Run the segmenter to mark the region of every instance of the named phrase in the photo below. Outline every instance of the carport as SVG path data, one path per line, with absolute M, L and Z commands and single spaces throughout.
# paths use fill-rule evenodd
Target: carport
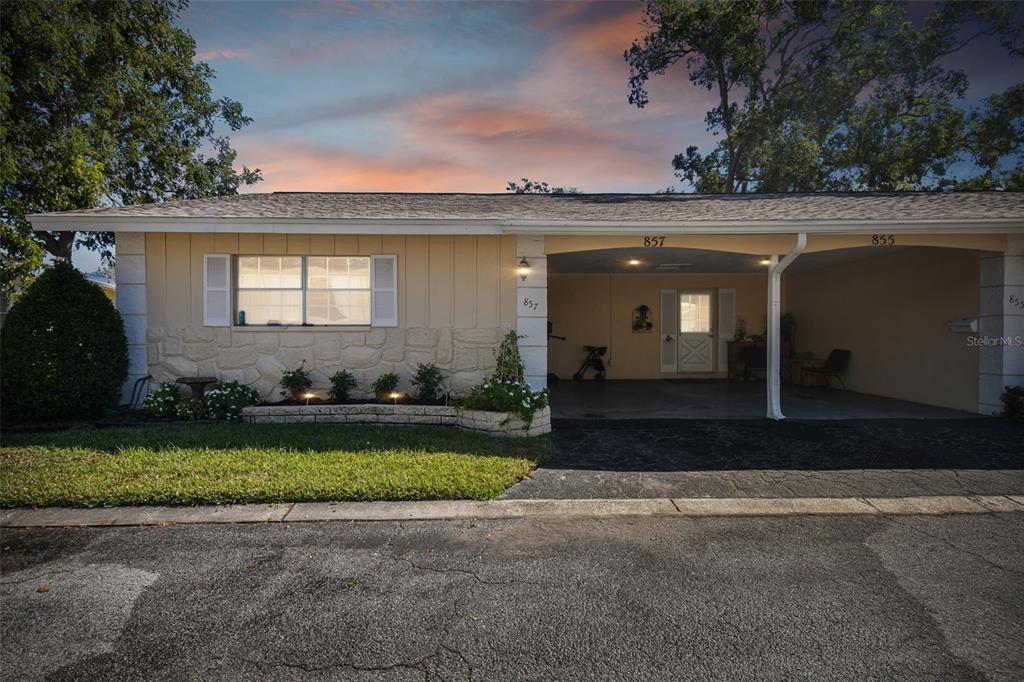
M 983 399 L 985 352 L 973 342 L 995 307 L 1001 324 L 1006 320 L 997 300 L 985 296 L 992 263 L 1004 264 L 1008 238 L 999 234 L 936 234 L 908 231 L 901 233 L 850 235 L 831 234 L 658 236 L 639 239 L 616 237 L 547 237 L 545 241 L 548 324 L 547 363 L 551 391 L 554 416 L 570 418 L 752 418 L 847 419 L 893 417 L 916 418 L 959 418 L 985 411 L 992 394 Z M 821 386 L 821 380 L 808 381 L 801 368 L 820 365 L 832 349 L 850 349 L 852 358 L 842 377 L 848 390 Z M 737 376 L 734 336 L 742 326 L 765 360 L 744 380 Z M 582 383 L 570 380 L 584 356 L 583 345 L 607 347 L 605 381 L 595 381 L 591 371 Z M 796 328 L 779 329 L 785 312 Z

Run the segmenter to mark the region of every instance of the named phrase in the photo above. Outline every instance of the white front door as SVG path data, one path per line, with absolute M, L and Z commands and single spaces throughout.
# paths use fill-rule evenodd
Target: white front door
M 680 291 L 678 299 L 678 372 L 712 372 L 714 356 L 713 303 L 711 292 L 690 292 Z

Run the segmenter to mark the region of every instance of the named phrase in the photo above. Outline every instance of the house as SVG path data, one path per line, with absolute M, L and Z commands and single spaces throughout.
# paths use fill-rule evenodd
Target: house
M 306 364 L 320 388 L 337 368 L 351 369 L 365 384 L 387 370 L 409 377 L 417 362 L 434 362 L 447 371 L 456 394 L 481 381 L 493 367 L 493 351 L 504 329 L 517 329 L 530 383 L 544 387 L 549 373 L 568 379 L 581 361 L 583 344 L 606 346 L 607 379 L 724 378 L 730 371 L 730 343 L 741 319 L 748 333 L 766 337 L 767 415 L 782 418 L 778 388 L 792 348 L 821 358 L 837 347 L 852 351 L 844 382 L 853 391 L 984 413 L 1000 410 L 999 394 L 1006 385 L 1024 383 L 1024 193 L 836 193 L 769 195 L 564 195 L 275 192 L 30 216 L 35 230 L 102 230 L 116 233 L 118 307 L 124 317 L 131 348 L 131 384 L 146 373 L 161 381 L 194 374 L 241 380 L 272 398 L 280 372 Z M 797 321 L 796 333 L 782 349 L 779 321 L 785 311 Z

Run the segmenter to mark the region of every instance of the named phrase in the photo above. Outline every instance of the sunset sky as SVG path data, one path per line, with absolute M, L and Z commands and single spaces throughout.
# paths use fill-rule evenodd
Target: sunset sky
M 392 3 L 194 2 L 179 22 L 197 41 L 198 56 L 216 68 L 215 94 L 240 100 L 255 123 L 232 137 L 243 164 L 263 169 L 265 180 L 252 191 L 290 190 L 503 191 L 507 180 L 525 176 L 589 190 L 653 192 L 675 183 L 670 164 L 673 154 L 692 144 L 711 147 L 703 116 L 713 101 L 708 92 L 690 85 L 682 65 L 651 82 L 651 104 L 643 110 L 628 105 L 624 51 L 642 32 L 640 2 L 498 2 Z M 972 74 L 972 96 L 985 96 L 1012 83 L 1017 68 L 995 45 L 979 45 L 957 58 Z

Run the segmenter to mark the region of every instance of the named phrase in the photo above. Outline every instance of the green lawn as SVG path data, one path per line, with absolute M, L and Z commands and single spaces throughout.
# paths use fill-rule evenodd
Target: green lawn
M 130 504 L 183 504 L 294 501 L 470 499 L 491 499 L 530 473 L 537 463 L 551 454 L 553 446 L 547 438 L 502 439 L 439 427 L 379 427 L 350 425 L 284 424 L 202 424 L 126 428 L 76 429 L 42 434 L 3 435 L 0 450 L 0 506 L 104 506 Z

